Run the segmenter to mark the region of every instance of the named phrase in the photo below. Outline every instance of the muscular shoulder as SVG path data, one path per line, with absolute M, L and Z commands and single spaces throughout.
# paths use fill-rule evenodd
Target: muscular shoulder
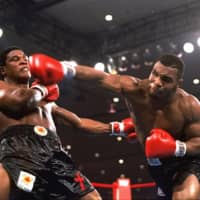
M 142 82 L 140 79 L 132 76 L 124 76 L 126 75 L 120 77 L 120 82 L 122 90 L 123 93 L 127 93 L 136 91 L 143 83 Z
M 187 115 L 188 120 L 195 121 L 200 121 L 200 101 L 194 96 L 188 93 L 183 90 L 181 90 L 180 89 L 179 94 L 180 99 L 179 104 L 185 115 L 186 117 Z

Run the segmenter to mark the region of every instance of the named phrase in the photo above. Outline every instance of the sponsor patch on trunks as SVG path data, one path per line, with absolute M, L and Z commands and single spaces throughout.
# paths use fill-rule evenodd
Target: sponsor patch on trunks
M 36 178 L 35 176 L 28 172 L 22 171 L 20 171 L 17 183 L 17 187 L 27 192 L 31 192 L 33 188 Z

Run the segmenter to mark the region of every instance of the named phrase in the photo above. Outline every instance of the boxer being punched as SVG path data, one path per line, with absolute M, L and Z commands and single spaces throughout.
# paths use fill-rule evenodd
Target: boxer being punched
M 129 118 L 121 122 L 114 122 L 107 124 L 84 118 L 80 118 L 73 113 L 53 103 L 59 96 L 59 90 L 55 80 L 45 79 L 38 70 L 42 80 L 38 79 L 30 88 L 28 83 L 31 75 L 27 58 L 23 51 L 15 46 L 7 49 L 0 54 L 0 72 L 3 80 L 0 80 L 0 139 L 0 200 L 70 200 L 74 199 L 89 200 L 100 200 L 101 197 L 88 180 L 81 172 L 77 170 L 71 159 L 62 148 L 60 140 L 56 132 L 56 126 L 60 124 L 69 125 L 82 129 L 95 134 L 105 133 L 120 134 L 126 134 L 133 131 L 134 127 Z
M 135 122 L 137 137 L 144 149 L 148 163 L 150 172 L 156 183 L 158 188 L 158 199 L 175 199 L 182 200 L 195 199 L 200 199 L 200 112 L 200 102 L 192 95 L 180 88 L 180 85 L 183 80 L 184 63 L 181 59 L 174 55 L 162 55 L 154 64 L 153 68 L 148 78 L 143 80 L 135 77 L 124 75 L 114 75 L 99 71 L 93 68 L 84 66 L 68 66 L 68 63 L 55 62 L 56 67 L 50 70 L 54 71 L 61 70 L 61 76 L 72 76 L 76 79 L 82 80 L 95 81 L 99 86 L 116 93 L 121 93 L 125 98 L 130 115 Z M 42 55 L 34 55 L 33 60 L 37 59 L 44 63 L 52 60 Z

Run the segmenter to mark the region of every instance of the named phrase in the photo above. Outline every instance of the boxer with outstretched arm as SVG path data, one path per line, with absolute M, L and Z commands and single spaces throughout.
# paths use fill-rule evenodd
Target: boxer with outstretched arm
M 59 89 L 57 85 L 57 80 L 46 80 L 44 76 L 36 80 L 29 88 L 29 80 L 31 76 L 28 60 L 23 50 L 16 47 L 12 47 L 7 49 L 0 54 L 0 73 L 3 79 L 0 83 L 0 154 L 0 200 L 32 200 L 36 199 L 45 200 L 66 200 L 70 199 L 91 200 L 100 200 L 101 198 L 99 194 L 91 184 L 89 180 L 76 168 L 72 160 L 63 149 L 59 138 L 56 132 L 56 126 L 62 124 L 75 127 L 96 134 L 117 134 L 125 136 L 134 131 L 134 125 L 131 119 L 126 119 L 121 122 L 104 123 L 84 118 L 80 118 L 73 113 L 59 106 L 54 102 L 59 96 Z M 40 71 L 37 72 L 41 75 Z
M 121 93 L 125 98 L 130 115 L 135 122 L 135 128 L 137 137 L 144 149 L 148 164 L 150 173 L 157 184 L 158 190 L 158 199 L 175 199 L 182 200 L 195 199 L 200 199 L 200 109 L 200 103 L 197 98 L 180 88 L 180 86 L 183 80 L 184 64 L 181 59 L 174 55 L 167 54 L 162 56 L 154 63 L 152 71 L 147 79 L 140 79 L 136 77 L 125 75 L 114 75 L 99 71 L 87 66 L 71 66 L 67 63 L 57 61 L 44 55 L 37 54 L 32 57 L 31 65 L 33 70 L 35 69 L 34 60 L 38 60 L 43 63 L 43 67 L 47 68 L 51 71 L 60 71 L 62 77 L 73 77 L 78 80 L 86 80 L 96 82 L 99 86 L 116 93 Z M 51 70 L 45 63 L 49 62 L 53 64 Z M 53 77 L 59 79 L 60 77 Z

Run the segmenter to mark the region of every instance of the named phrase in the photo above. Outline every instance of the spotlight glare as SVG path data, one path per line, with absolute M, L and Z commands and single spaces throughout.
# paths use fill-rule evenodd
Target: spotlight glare
M 124 160 L 123 159 L 119 159 L 118 162 L 120 164 L 124 164 Z
M 182 53 L 179 53 L 178 52 L 177 57 L 182 58 L 183 56 L 183 54 Z
M 0 37 L 4 36 L 3 35 L 3 30 L 4 29 L 0 28 Z
M 194 45 L 192 43 L 188 42 L 186 42 L 183 46 L 183 50 L 187 53 L 189 54 L 193 52 L 194 50 Z
M 94 67 L 96 70 L 103 71 L 105 70 L 105 66 L 104 63 L 99 63 L 101 62 L 97 63 L 96 63 Z
M 105 14 L 105 20 L 108 21 L 112 21 L 113 20 L 113 16 L 111 14 L 107 14 L 106 16 Z
M 121 58 L 122 61 L 125 61 L 126 59 L 125 55 L 124 57 L 123 55 Z
M 112 57 L 109 58 L 109 63 L 113 63 L 114 61 Z
M 114 103 L 118 103 L 119 102 L 119 98 L 118 97 L 114 97 L 113 100 Z
M 119 136 L 115 139 L 119 142 L 121 142 L 122 141 L 122 137 Z
M 200 82 L 200 80 L 196 78 L 194 80 L 193 78 L 193 83 L 194 85 L 198 85 Z
M 69 150 L 71 150 L 72 146 L 71 148 L 71 145 L 66 145 L 66 149 Z
M 197 45 L 200 46 L 200 37 L 198 37 L 197 40 Z
M 95 158 L 99 158 L 100 156 L 100 155 L 97 151 L 94 155 Z

